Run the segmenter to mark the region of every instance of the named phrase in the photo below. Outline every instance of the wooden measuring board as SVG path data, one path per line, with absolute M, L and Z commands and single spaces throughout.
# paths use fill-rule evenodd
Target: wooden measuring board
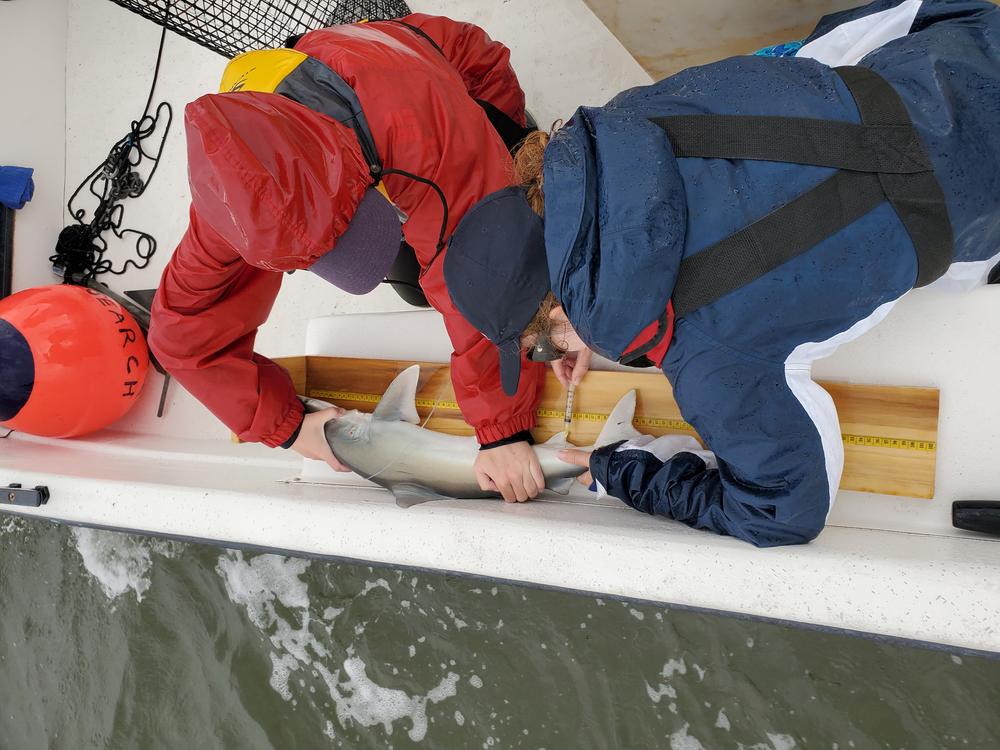
M 841 489 L 932 499 L 934 495 L 939 392 L 931 388 L 878 386 L 821 382 L 837 406 L 845 452 L 845 464 Z M 416 410 L 428 429 L 465 436 L 474 433 L 462 417 L 454 397 L 448 364 L 323 357 L 295 357 L 277 361 L 289 371 L 300 394 L 328 401 L 346 408 L 373 411 L 382 393 L 397 374 L 412 364 L 421 364 Z M 569 440 L 578 445 L 592 444 L 615 403 L 631 388 L 637 391 L 636 429 L 649 434 L 698 434 L 682 417 L 667 380 L 660 372 L 589 372 L 576 391 Z M 563 429 L 566 392 L 549 370 L 539 408 L 535 439 L 544 440 Z

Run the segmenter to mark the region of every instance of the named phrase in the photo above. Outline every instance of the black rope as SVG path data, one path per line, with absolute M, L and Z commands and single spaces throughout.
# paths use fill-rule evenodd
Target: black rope
M 412 174 L 403 170 L 395 169 L 388 169 L 381 173 L 382 176 L 394 174 L 400 175 L 429 186 L 435 191 L 442 205 L 443 215 L 438 241 L 435 254 L 427 266 L 429 268 L 441 253 L 446 245 L 445 238 L 447 231 L 448 219 L 449 215 L 448 206 L 444 193 L 436 183 L 429 179 Z
M 131 268 L 140 270 L 148 266 L 157 248 L 156 239 L 147 232 L 122 227 L 124 216 L 123 199 L 140 197 L 151 181 L 158 167 L 167 135 L 172 121 L 172 106 L 167 102 L 161 102 L 152 115 L 150 109 L 159 73 L 172 0 L 167 0 L 158 51 L 150 91 L 141 117 L 131 123 L 129 133 L 114 144 L 105 160 L 90 173 L 72 194 L 66 208 L 76 223 L 68 225 L 60 232 L 56 245 L 56 252 L 49 259 L 54 269 L 62 273 L 65 283 L 84 284 L 101 274 L 123 275 Z M 129 259 L 119 268 L 114 268 L 111 260 L 103 257 L 110 247 L 104 235 L 109 230 L 120 240 L 135 236 L 134 249 L 137 259 Z M 74 203 L 86 187 L 98 203 L 89 222 L 86 209 L 74 207 Z M 162 136 L 153 152 L 142 145 L 160 128 L 163 120 Z M 145 179 L 138 173 L 137 168 L 146 160 L 153 162 Z

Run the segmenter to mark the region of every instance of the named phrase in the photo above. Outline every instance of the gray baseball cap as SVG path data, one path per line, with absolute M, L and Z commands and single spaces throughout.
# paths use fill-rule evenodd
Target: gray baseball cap
M 333 248 L 313 263 L 308 269 L 350 294 L 361 295 L 372 291 L 383 279 L 397 257 L 402 239 L 402 229 L 399 215 L 394 206 L 375 188 L 369 188 L 363 197 L 346 231 L 338 238 Z

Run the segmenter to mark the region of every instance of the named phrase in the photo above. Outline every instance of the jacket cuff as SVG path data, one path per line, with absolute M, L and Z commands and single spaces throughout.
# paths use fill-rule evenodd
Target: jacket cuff
M 280 445 L 281 448 L 286 449 L 290 449 L 297 439 L 301 431 L 302 424 L 301 420 L 299 424 L 289 438 Z M 304 414 L 303 419 L 304 421 Z
M 477 441 L 482 445 L 495 443 L 516 434 L 533 428 L 536 423 L 536 416 L 532 411 L 515 417 L 505 422 L 483 425 L 475 428 Z
M 290 404 L 290 408 L 274 431 L 269 435 L 262 437 L 259 441 L 270 447 L 283 447 L 285 443 L 289 441 L 294 442 L 294 436 L 300 430 L 304 416 L 304 408 L 300 400 L 296 397 Z
M 497 441 L 480 445 L 480 450 L 488 450 L 519 442 L 526 442 L 530 445 L 534 445 L 535 441 L 530 431 L 525 430 Z

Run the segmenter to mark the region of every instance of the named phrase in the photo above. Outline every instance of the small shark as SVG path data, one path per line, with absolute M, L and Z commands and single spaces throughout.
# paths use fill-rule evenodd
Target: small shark
M 388 387 L 374 412 L 370 414 L 353 410 L 326 424 L 325 433 L 329 445 L 339 460 L 361 476 L 390 490 L 401 508 L 441 498 L 499 498 L 496 492 L 481 490 L 473 469 L 479 448 L 476 438 L 438 433 L 421 427 L 415 405 L 420 366 L 414 365 L 401 372 Z M 546 487 L 561 494 L 568 493 L 575 478 L 584 472 L 583 468 L 560 461 L 556 453 L 561 449 L 574 447 L 566 441 L 566 432 L 561 432 L 545 443 L 533 446 L 546 480 Z M 640 436 L 632 426 L 637 394 L 632 389 L 617 403 L 592 448 Z M 313 411 L 330 405 L 309 398 L 306 402 L 306 410 Z

